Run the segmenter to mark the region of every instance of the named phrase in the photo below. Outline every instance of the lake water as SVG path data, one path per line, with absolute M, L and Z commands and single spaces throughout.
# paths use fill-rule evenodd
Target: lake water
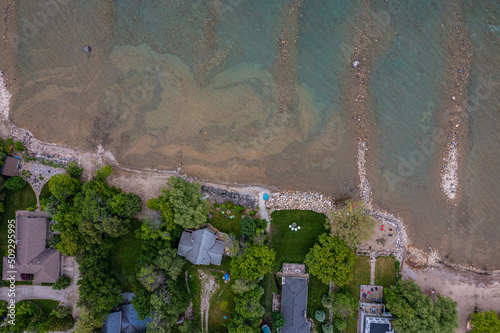
M 416 247 L 437 250 L 448 262 L 490 269 L 500 269 L 500 222 L 500 179 L 498 139 L 500 77 L 500 3 L 496 1 L 467 2 L 447 1 L 303 1 L 221 0 L 185 2 L 124 0 L 117 1 L 21 0 L 17 1 L 17 42 L 12 44 L 17 55 L 14 65 L 0 61 L 6 76 L 15 77 L 19 88 L 11 107 L 11 119 L 44 141 L 92 148 L 100 144 L 112 152 L 122 165 L 170 169 L 181 167 L 190 175 L 221 182 L 262 183 L 289 189 L 319 191 L 337 198 L 357 195 L 356 147 L 359 136 L 368 143 L 367 172 L 373 191 L 373 204 L 402 217 Z M 446 146 L 451 97 L 461 79 L 466 129 L 461 133 L 458 199 L 448 202 L 440 187 L 440 174 Z M 466 54 L 470 69 L 459 75 Z M 362 63 L 358 72 L 352 65 L 354 59 Z M 88 45 L 92 47 L 90 55 L 82 50 Z

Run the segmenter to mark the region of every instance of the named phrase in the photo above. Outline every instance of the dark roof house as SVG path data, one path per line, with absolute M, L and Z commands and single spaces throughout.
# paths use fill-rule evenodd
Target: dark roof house
M 224 244 L 222 241 L 218 240 L 214 233 L 207 229 L 200 229 L 195 231 L 185 230 L 182 234 L 178 248 L 178 255 L 186 258 L 192 263 L 196 265 L 207 265 L 211 264 L 220 265 L 224 251 Z
M 121 306 L 119 311 L 109 314 L 103 326 L 103 333 L 134 333 L 138 332 L 141 333 L 146 332 L 147 328 L 147 323 L 152 320 L 148 317 L 144 320 L 140 320 L 137 313 L 134 308 L 132 304 L 127 304 L 122 306 Z
M 17 170 L 19 162 L 19 160 L 13 157 L 9 156 L 7 156 L 5 160 L 5 164 L 0 168 L 1 175 L 8 176 L 12 177 L 16 175 Z
M 32 279 L 34 283 L 54 283 L 60 276 L 61 256 L 60 252 L 54 249 L 47 249 L 46 246 L 48 223 L 47 218 L 47 213 L 43 212 L 16 211 L 16 234 L 17 252 L 14 268 L 8 262 L 8 257 L 3 257 L 3 281 L 12 274 L 16 274 L 16 280 L 21 280 Z
M 281 312 L 285 321 L 285 323 L 281 330 L 281 333 L 310 333 L 310 323 L 306 320 L 307 312 L 308 282 L 307 278 L 291 277 L 282 277 L 282 289 Z

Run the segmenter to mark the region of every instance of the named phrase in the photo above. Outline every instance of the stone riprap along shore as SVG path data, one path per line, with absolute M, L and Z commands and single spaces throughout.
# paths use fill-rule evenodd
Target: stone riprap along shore
M 250 195 L 244 194 L 239 193 L 218 188 L 207 186 L 202 186 L 202 192 L 204 196 L 206 196 L 220 204 L 224 204 L 227 200 L 232 202 L 236 205 L 240 205 L 247 208 L 256 209 L 256 204 L 257 198 Z
M 329 212 L 335 209 L 335 206 L 332 198 L 316 192 L 303 192 L 288 191 L 284 192 L 281 192 L 270 195 L 270 196 L 266 203 L 266 208 L 269 214 L 276 210 L 310 210 L 318 213 L 322 213 L 328 216 Z

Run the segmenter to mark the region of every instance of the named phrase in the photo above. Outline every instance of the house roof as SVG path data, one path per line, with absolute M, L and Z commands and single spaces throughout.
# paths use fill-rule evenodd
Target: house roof
M 224 245 L 222 241 L 216 239 L 216 235 L 207 229 L 200 229 L 195 231 L 191 231 L 187 230 L 182 233 L 178 248 L 178 255 L 183 256 L 195 265 L 208 265 L 210 264 L 221 265 L 222 256 L 224 251 Z
M 301 333 L 310 332 L 310 323 L 306 320 L 308 288 L 307 279 L 294 277 L 283 277 L 284 281 L 282 287 L 282 293 L 281 312 L 285 320 L 285 323 L 281 330 L 282 333 Z
M 103 328 L 103 333 L 121 333 L 121 329 L 122 313 L 121 311 L 117 312 L 114 312 L 109 314 L 104 323 Z
M 4 256 L 3 275 L 4 280 L 9 275 L 8 271 L 17 271 L 16 280 L 21 280 L 21 274 L 33 274 L 33 283 L 54 283 L 60 276 L 60 269 L 61 253 L 54 249 L 46 249 L 47 221 L 47 214 L 43 212 L 16 211 L 16 239 L 17 245 L 16 268 L 8 267 L 6 259 Z
M 146 332 L 147 328 L 147 323 L 152 320 L 148 317 L 144 320 L 140 320 L 137 313 L 134 308 L 132 304 L 128 304 L 121 306 L 120 311 L 109 314 L 103 326 L 103 333 L 142 333 Z
M 16 175 L 17 168 L 19 163 L 19 160 L 10 156 L 7 156 L 5 160 L 5 163 L 1 171 L 3 176 L 11 176 L 11 177 Z
M 132 304 L 128 304 L 123 306 L 122 307 L 122 321 L 121 325 L 122 329 L 122 332 L 130 333 L 134 333 L 139 332 L 139 333 L 146 332 L 147 327 L 147 323 L 152 320 L 148 317 L 144 320 L 140 320 L 137 313 L 134 308 Z

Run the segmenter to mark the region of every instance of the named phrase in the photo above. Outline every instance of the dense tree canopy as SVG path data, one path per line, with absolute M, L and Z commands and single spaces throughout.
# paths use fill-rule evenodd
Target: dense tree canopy
M 326 234 L 322 234 L 319 238 L 319 244 L 315 244 L 314 246 L 306 256 L 304 263 L 308 266 L 310 273 L 319 278 L 323 283 L 328 284 L 332 281 L 338 285 L 342 286 L 349 282 L 352 278 L 352 269 L 356 256 L 354 252 L 347 246 L 343 240 L 337 237 L 333 238 Z
M 481 333 L 500 332 L 500 322 L 499 318 L 497 314 L 494 310 L 489 310 L 491 311 L 479 312 L 475 313 L 471 315 L 471 323 L 473 328 L 470 333 Z
M 148 201 L 147 207 L 153 210 L 160 211 L 167 227 L 167 232 L 174 229 L 173 222 L 183 228 L 195 228 L 202 224 L 206 223 L 210 204 L 206 200 L 202 200 L 201 187 L 198 183 L 191 183 L 182 178 L 176 177 L 170 177 L 168 181 L 169 188 L 162 189 L 162 193 L 158 198 L 154 198 Z
M 392 286 L 385 290 L 387 301 L 387 308 L 391 313 L 397 317 L 393 324 L 396 331 L 403 333 L 415 333 L 419 332 L 440 333 L 454 332 L 459 327 L 458 322 L 458 314 L 456 308 L 456 303 L 451 299 L 437 294 L 435 302 L 428 296 L 424 294 L 418 285 L 410 281 L 402 281 L 396 286 Z
M 327 224 L 330 228 L 332 237 L 339 237 L 343 239 L 349 247 L 353 248 L 358 245 L 363 241 L 367 240 L 371 237 L 375 225 L 375 221 L 369 213 L 369 210 L 363 202 L 353 202 L 352 200 L 348 200 L 343 208 L 331 211 L 329 215 L 331 222 L 327 219 Z
M 240 227 L 241 233 L 246 236 L 250 238 L 251 238 L 255 235 L 256 225 L 254 219 L 248 216 L 246 216 L 241 220 Z
M 260 303 L 260 298 L 264 293 L 264 288 L 257 286 L 252 289 L 242 294 L 235 298 L 235 306 L 232 319 L 228 325 L 228 332 L 232 333 L 247 332 L 258 332 L 260 320 L 265 313 L 265 309 Z
M 334 317 L 338 317 L 342 319 L 352 316 L 358 307 L 358 301 L 350 294 L 346 290 L 342 290 L 338 292 L 331 292 L 327 295 L 323 296 L 322 301 L 323 306 L 327 308 L 331 308 L 333 313 Z
M 78 170 L 71 177 L 67 174 L 59 174 L 52 177 L 49 182 L 49 189 L 53 193 L 47 204 L 47 209 L 56 223 L 52 228 L 60 233 L 60 241 L 56 246 L 63 254 L 75 256 L 80 266 L 79 297 L 78 304 L 84 315 L 79 321 L 79 326 L 77 330 L 83 332 L 90 327 L 99 327 L 102 323 L 105 315 L 123 301 L 117 283 L 111 272 L 109 253 L 115 239 L 128 233 L 130 226 L 129 218 L 142 209 L 140 204 L 128 205 L 128 197 L 135 201 L 136 197 L 121 193 L 120 189 L 106 185 L 106 177 L 112 173 L 112 166 L 106 166 L 95 172 L 95 178 L 84 184 L 80 184 L 79 177 L 75 177 Z M 121 198 L 125 198 L 125 211 L 116 211 L 112 206 L 111 202 L 119 202 Z
M 258 246 L 252 245 L 246 249 L 242 256 L 233 258 L 231 262 L 231 273 L 234 278 L 237 279 L 241 278 L 247 280 L 256 280 L 271 272 L 275 257 L 275 253 L 274 250 L 270 249 L 266 246 Z
M 22 189 L 26 184 L 26 180 L 23 178 L 19 176 L 15 176 L 8 179 L 5 183 L 5 188 L 6 188 L 12 191 L 16 191 Z

